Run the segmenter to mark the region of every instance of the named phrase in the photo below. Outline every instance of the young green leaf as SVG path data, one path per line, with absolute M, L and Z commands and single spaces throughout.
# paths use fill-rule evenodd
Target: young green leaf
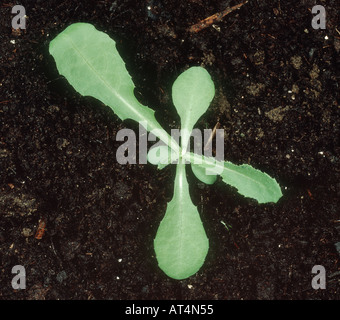
M 178 76 L 173 85 L 172 90 L 172 94 L 173 102 L 180 117 L 181 121 L 181 129 L 182 137 L 181 135 L 182 142 L 181 144 L 183 152 L 186 152 L 189 141 L 190 135 L 194 126 L 200 117 L 205 113 L 213 98 L 215 93 L 215 87 L 210 75 L 203 67 L 191 67 Z
M 151 147 L 147 155 L 147 158 L 150 163 L 158 166 L 158 169 L 162 169 L 171 163 L 178 160 L 179 154 L 174 151 L 167 146 L 163 145 L 156 145 Z
M 168 204 L 165 215 L 159 226 L 154 242 L 154 246 L 159 266 L 168 276 L 177 279 L 183 279 L 192 275 L 198 271 L 203 264 L 209 248 L 209 243 L 198 212 L 196 207 L 191 201 L 188 185 L 185 173 L 185 164 L 179 163 L 177 166 L 173 198 Z
M 130 119 L 140 122 L 147 123 L 147 130 L 151 130 L 158 129 L 160 139 L 178 150 L 178 146 L 162 128 L 155 118 L 153 110 L 139 103 L 134 94 L 135 87 L 131 78 L 126 69 L 125 64 L 118 52 L 114 41 L 106 34 L 97 30 L 93 25 L 85 23 L 76 23 L 69 26 L 54 39 L 50 42 L 49 50 L 56 62 L 57 68 L 60 74 L 64 75 L 71 85 L 81 94 L 85 96 L 91 96 L 110 106 L 120 119 Z
M 236 188 L 241 195 L 255 199 L 260 203 L 277 202 L 282 196 L 281 188 L 274 178 L 271 178 L 269 175 L 246 164 L 242 165 L 236 165 L 230 162 L 224 161 L 217 161 L 211 157 L 207 157 L 191 153 L 187 153 L 184 157 L 192 163 L 202 163 L 195 165 L 207 170 L 209 174 L 217 173 L 221 175 L 223 181 L 228 184 Z
M 260 203 L 276 202 L 282 197 L 282 193 L 279 185 L 274 178 L 270 177 L 269 175 L 246 164 L 240 165 L 236 165 L 230 162 L 224 162 L 224 170 L 221 176 L 224 182 L 233 186 L 237 188 L 239 193 L 244 196 L 249 197 L 255 199 Z
M 194 174 L 199 180 L 205 183 L 210 185 L 213 184 L 216 180 L 217 179 L 217 175 L 215 174 L 207 174 L 207 172 L 206 167 L 201 166 L 197 164 L 191 163 L 191 167 Z

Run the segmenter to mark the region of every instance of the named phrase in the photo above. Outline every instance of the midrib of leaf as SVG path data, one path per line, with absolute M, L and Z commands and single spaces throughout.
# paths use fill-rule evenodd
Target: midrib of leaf
M 179 254 L 180 258 L 179 260 L 182 265 L 183 257 L 183 220 L 184 212 L 183 207 L 184 203 L 183 184 L 183 179 L 186 178 L 185 173 L 185 164 L 182 163 L 181 159 L 180 157 L 178 165 L 177 163 L 176 177 L 175 188 L 175 192 L 177 192 L 179 204 L 180 218 L 180 243 Z
M 193 102 L 192 104 L 193 98 L 192 94 L 190 97 L 190 103 L 188 103 L 189 107 L 189 112 L 190 113 L 186 114 L 186 118 L 184 122 L 185 123 L 181 125 L 182 129 L 192 130 L 193 129 L 189 127 L 190 119 L 190 117 L 192 113 L 193 107 Z M 189 134 L 191 133 L 190 131 Z
M 182 143 L 181 145 L 183 154 L 187 152 L 187 148 L 189 143 L 190 143 L 190 135 L 193 128 L 192 127 L 189 127 L 190 119 L 190 115 L 192 114 L 193 106 L 193 102 L 192 104 L 193 98 L 192 94 L 190 97 L 189 109 L 189 113 L 187 114 L 186 115 L 185 120 L 183 125 L 181 122 L 181 128 L 186 130 L 183 135 L 182 138 Z

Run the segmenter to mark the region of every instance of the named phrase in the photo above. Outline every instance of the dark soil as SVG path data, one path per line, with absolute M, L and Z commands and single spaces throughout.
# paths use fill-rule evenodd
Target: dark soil
M 327 9 L 327 25 L 325 30 L 315 30 L 311 27 L 313 0 L 261 1 L 251 0 L 240 9 L 224 17 L 222 21 L 195 34 L 186 31 L 192 24 L 239 2 L 233 1 L 174 0 L 76 1 L 39 0 L 1 3 L 0 12 L 1 35 L 0 64 L 0 299 L 336 299 L 340 299 L 340 244 L 339 200 L 340 194 L 339 98 L 340 38 L 339 0 L 317 1 Z M 220 180 L 211 186 L 203 185 L 188 171 L 193 201 L 198 207 L 211 245 L 205 264 L 197 274 L 183 281 L 171 280 L 158 268 L 153 248 L 153 239 L 173 192 L 174 165 L 159 171 L 152 165 L 119 165 L 115 156 L 119 143 L 115 138 L 118 129 L 138 128 L 135 123 L 121 121 L 109 108 L 92 98 L 80 96 L 57 71 L 53 58 L 48 53 L 49 41 L 74 21 L 91 23 L 117 41 L 119 50 L 136 85 L 136 95 L 141 102 L 156 110 L 157 117 L 167 130 L 179 127 L 179 120 L 171 100 L 171 87 L 175 78 L 190 65 L 203 65 L 213 77 L 217 94 L 205 117 L 198 122 L 197 128 L 213 128 L 218 121 L 225 132 L 225 159 L 239 164 L 248 163 L 275 177 L 282 187 L 283 196 L 277 204 L 260 205 L 255 201 L 244 198 Z M 26 7 L 27 28 L 18 32 L 11 29 L 11 8 L 16 3 Z M 27 284 L 25 291 L 11 289 L 12 267 L 19 264 L 26 268 Z M 314 290 L 311 285 L 313 265 L 323 265 L 326 270 L 326 289 Z M 40 241 L 35 238 L 40 218 L 46 220 L 46 230 Z M 222 225 L 221 220 L 232 227 L 228 230 Z

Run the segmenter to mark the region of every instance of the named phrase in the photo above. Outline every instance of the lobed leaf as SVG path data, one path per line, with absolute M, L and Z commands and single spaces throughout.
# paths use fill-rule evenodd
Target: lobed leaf
M 224 162 L 224 169 L 221 175 L 224 182 L 232 186 L 237 188 L 238 192 L 243 196 L 252 198 L 256 200 L 260 203 L 265 203 L 272 202 L 276 203 L 282 196 L 281 188 L 275 179 L 269 176 L 269 175 L 246 164 L 240 165 L 236 165 L 230 162 Z
M 134 84 L 125 66 L 124 62 L 117 51 L 115 42 L 106 34 L 97 30 L 93 25 L 85 23 L 74 23 L 68 27 L 50 42 L 49 51 L 56 61 L 57 69 L 80 94 L 86 96 L 91 96 L 110 106 L 121 120 L 130 119 L 140 122 L 147 123 L 147 130 L 151 131 L 158 128 L 159 138 L 176 149 L 179 149 L 155 118 L 153 110 L 139 103 L 134 94 Z
M 189 153 L 185 155 L 186 159 L 205 170 L 207 175 L 215 174 L 219 174 L 224 182 L 236 188 L 241 195 L 255 199 L 260 203 L 277 202 L 282 196 L 281 188 L 274 178 L 271 177 L 267 174 L 246 164 L 240 165 L 236 165 L 230 162 L 224 161 L 217 161 L 213 158 Z

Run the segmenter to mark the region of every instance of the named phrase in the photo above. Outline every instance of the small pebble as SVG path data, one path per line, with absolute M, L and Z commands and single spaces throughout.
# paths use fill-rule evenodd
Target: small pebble
M 59 272 L 56 277 L 57 281 L 60 283 L 61 283 L 65 280 L 67 279 L 67 275 L 65 271 L 64 270 L 60 272 Z
M 32 229 L 28 228 L 23 228 L 21 233 L 23 233 L 21 234 L 25 237 L 31 237 L 29 236 L 33 235 Z

